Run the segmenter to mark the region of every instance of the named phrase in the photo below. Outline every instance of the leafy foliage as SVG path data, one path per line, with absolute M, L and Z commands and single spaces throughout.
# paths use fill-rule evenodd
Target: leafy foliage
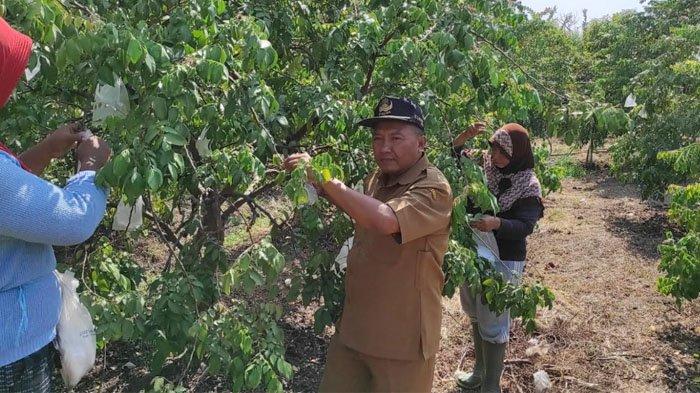
M 636 105 L 630 112 L 634 126 L 632 131 L 622 136 L 612 148 L 612 171 L 622 178 L 641 183 L 644 196 L 660 195 L 669 184 L 683 182 L 687 177 L 678 173 L 666 162 L 658 160 L 657 152 L 677 149 L 695 142 L 700 134 L 699 104 L 697 98 L 700 93 L 700 63 L 697 57 L 697 43 L 700 36 L 697 2 L 680 0 L 654 1 L 641 13 L 610 22 L 616 33 L 607 35 L 609 55 L 602 51 L 600 69 L 606 69 L 607 74 L 617 82 L 611 83 L 609 79 L 603 79 L 600 84 L 615 89 L 618 103 L 630 94 L 635 97 Z M 592 35 L 590 43 L 602 43 Z M 616 28 L 614 23 L 621 23 L 624 27 Z
M 666 240 L 659 248 L 661 255 L 660 270 L 665 274 L 658 279 L 657 287 L 662 294 L 674 296 L 679 306 L 683 300 L 692 300 L 698 297 L 700 290 L 700 182 L 683 187 L 672 186 L 668 189 L 671 196 L 669 212 L 669 218 L 688 232 L 682 238 L 675 240 L 672 234 L 668 232 Z
M 673 239 L 672 235 L 667 235 L 667 240 L 659 248 L 661 255 L 661 260 L 659 268 L 665 275 L 658 279 L 657 287 L 660 292 L 665 295 L 670 295 L 674 297 L 679 306 L 683 300 L 692 300 L 697 298 L 700 293 L 700 236 L 697 231 L 692 231 L 677 241 Z
M 700 232 L 700 182 L 683 187 L 673 186 L 669 187 L 669 192 L 671 195 L 671 201 L 669 209 L 669 218 L 686 230 Z
M 357 185 L 374 167 L 366 152 L 370 135 L 354 130 L 355 121 L 370 114 L 378 97 L 387 94 L 415 97 L 427 113 L 431 159 L 449 176 L 458 197 L 454 218 L 455 230 L 446 264 L 448 293 L 465 280 L 484 291 L 488 304 L 498 310 L 510 306 L 513 314 L 525 317 L 530 328 L 538 305 L 552 306 L 552 293 L 538 285 L 521 288 L 507 285 L 473 254 L 464 205 L 469 200 L 484 212 L 497 209 L 479 168 L 457 166 L 446 147 L 454 132 L 482 117 L 499 122 L 527 120 L 531 111 L 542 109 L 538 92 L 520 72 L 514 72 L 501 55 L 517 45 L 515 29 L 526 17 L 508 1 L 437 0 L 342 2 L 246 0 L 79 2 L 3 0 L 0 13 L 37 41 L 30 67 L 39 73 L 20 87 L 0 122 L 1 137 L 21 150 L 52 126 L 76 118 L 109 140 L 117 155 L 99 174 L 99 181 L 113 190 L 110 205 L 144 198 L 146 229 L 114 240 L 97 239 L 90 245 L 84 272 L 89 290 L 82 294 L 96 316 L 101 346 L 113 340 L 134 340 L 148 347 L 149 366 L 156 373 L 168 362 L 204 363 L 209 372 L 229 376 L 232 389 L 281 391 L 293 372 L 284 358 L 283 334 L 277 323 L 282 314 L 277 279 L 285 267 L 294 274 L 288 298 L 320 303 L 315 322 L 319 330 L 337 320 L 342 304 L 343 277 L 328 251 L 317 247 L 322 242 L 335 247 L 352 233 L 351 222 L 323 201 L 309 207 L 304 168 L 287 175 L 281 169 L 281 155 L 304 150 L 315 154 L 310 170 L 318 178 L 338 177 Z M 243 210 L 249 213 L 248 227 L 264 215 L 276 229 L 291 231 L 294 245 L 317 252 L 290 268 L 271 239 L 254 239 L 241 250 L 227 250 L 222 243 L 228 227 L 244 219 Z M 160 272 L 142 270 L 129 255 L 140 236 L 154 236 L 167 250 L 168 259 Z M 281 223 L 264 205 L 260 196 L 282 188 L 295 207 Z M 103 119 L 98 114 L 95 93 L 108 87 L 122 109 Z M 167 388 L 162 379 L 154 380 L 154 391 Z M 66 176 L 68 165 L 52 169 L 60 176 Z

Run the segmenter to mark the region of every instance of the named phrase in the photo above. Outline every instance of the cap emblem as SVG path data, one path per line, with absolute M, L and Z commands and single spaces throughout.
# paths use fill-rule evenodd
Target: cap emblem
M 393 109 L 393 104 L 391 100 L 387 98 L 383 98 L 378 107 L 378 112 L 379 116 L 386 116 L 391 114 L 391 110 Z

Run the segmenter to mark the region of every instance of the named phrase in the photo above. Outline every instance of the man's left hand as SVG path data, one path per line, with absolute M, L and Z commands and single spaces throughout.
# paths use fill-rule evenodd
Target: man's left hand
M 486 215 L 480 219 L 472 222 L 471 221 L 470 226 L 483 232 L 487 232 L 499 229 L 501 224 L 500 218 L 492 216 Z

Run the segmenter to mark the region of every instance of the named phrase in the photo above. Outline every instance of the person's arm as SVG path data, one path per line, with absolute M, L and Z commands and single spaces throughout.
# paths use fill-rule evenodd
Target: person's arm
M 104 215 L 106 209 L 107 191 L 95 186 L 95 170 L 84 170 L 69 179 L 65 188 L 60 188 L 22 169 L 14 159 L 4 153 L 0 153 L 0 206 L 0 235 L 34 243 L 57 245 L 66 245 L 77 244 L 86 240 L 91 236 Z M 109 147 L 98 138 L 92 138 L 78 146 L 77 156 L 85 168 L 98 169 L 102 167 L 109 157 Z
M 450 224 L 453 200 L 450 187 L 446 180 L 429 175 L 426 179 L 422 180 L 415 184 L 404 194 L 385 203 L 394 211 L 399 223 L 400 233 L 396 234 L 395 238 L 398 243 L 404 244 L 412 241 L 446 229 Z
M 0 176 L 3 180 L 0 184 L 0 200 L 3 206 L 0 210 L 0 235 L 34 243 L 57 245 L 68 245 L 81 243 L 90 237 L 105 213 L 107 196 L 105 191 L 94 185 L 95 172 L 84 171 L 72 177 L 64 190 L 20 168 L 9 156 L 1 155 L 0 160 Z
M 34 146 L 30 148 L 20 155 L 20 159 L 31 172 L 38 176 L 42 174 L 45 169 L 50 163 L 54 159 L 61 157 L 78 143 L 81 139 L 79 132 L 80 126 L 76 123 L 72 123 L 61 127 Z
M 324 196 L 333 204 L 342 210 L 347 214 L 359 225 L 363 227 L 385 235 L 390 235 L 400 232 L 399 222 L 393 210 L 386 204 L 376 199 L 358 192 L 336 179 L 333 179 L 320 185 Z
M 398 221 L 390 207 L 376 199 L 358 192 L 335 178 L 322 184 L 314 184 L 315 187 L 321 191 L 320 195 L 336 206 L 347 214 L 359 225 L 365 228 L 387 235 L 394 234 L 399 232 Z M 291 155 L 285 159 L 284 166 L 289 172 L 303 163 L 311 161 L 311 156 L 306 153 L 298 153 Z
M 500 225 L 495 231 L 495 237 L 501 239 L 506 239 L 513 240 L 522 239 L 528 236 L 532 233 L 537 222 L 542 215 L 542 206 L 536 198 L 527 198 L 520 201 L 520 205 L 515 208 L 515 217 L 511 218 L 500 218 Z
M 453 149 L 459 149 L 461 152 L 461 149 L 468 141 L 472 139 L 476 136 L 484 132 L 486 127 L 484 123 L 479 122 L 473 124 L 466 130 L 461 133 L 453 140 L 452 145 Z

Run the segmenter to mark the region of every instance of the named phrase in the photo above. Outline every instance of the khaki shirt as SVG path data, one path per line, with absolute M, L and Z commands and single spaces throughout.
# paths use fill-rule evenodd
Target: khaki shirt
M 396 178 L 387 179 L 378 171 L 365 179 L 365 193 L 385 203 L 393 209 L 399 222 L 400 235 L 387 236 L 356 226 L 353 247 L 349 252 L 345 285 L 346 293 L 343 314 L 339 323 L 339 336 L 342 343 L 359 352 L 372 356 L 390 359 L 409 360 L 429 359 L 436 354 L 439 346 L 441 322 L 441 302 L 444 277 L 441 267 L 448 246 L 449 228 L 453 200 L 449 184 L 443 174 L 423 156 L 412 168 Z

